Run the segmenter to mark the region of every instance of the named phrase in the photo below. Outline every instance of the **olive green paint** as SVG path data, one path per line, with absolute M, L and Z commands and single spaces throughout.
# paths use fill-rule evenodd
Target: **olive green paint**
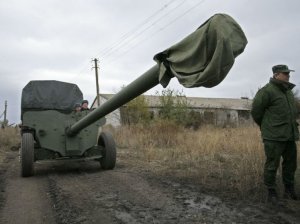
M 51 158 L 52 153 L 42 153 L 41 150 L 47 150 L 53 153 L 58 153 L 62 157 L 77 157 L 81 156 L 89 149 L 97 145 L 97 139 L 98 131 L 99 127 L 105 124 L 105 118 L 96 121 L 92 124 L 83 129 L 75 136 L 67 136 L 65 132 L 67 128 L 78 120 L 88 115 L 88 111 L 78 112 L 73 112 L 69 114 L 62 113 L 58 111 L 54 110 L 46 110 L 44 111 L 28 111 L 23 114 L 23 125 L 30 128 L 34 131 L 34 135 L 36 142 L 37 148 L 39 148 L 37 154 L 40 157 L 37 159 L 44 159 L 43 156 L 47 159 Z

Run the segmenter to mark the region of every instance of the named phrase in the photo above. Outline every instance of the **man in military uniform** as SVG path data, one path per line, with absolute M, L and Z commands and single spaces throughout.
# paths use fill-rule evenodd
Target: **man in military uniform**
M 281 157 L 283 158 L 282 165 L 282 180 L 285 187 L 284 198 L 298 200 L 294 186 L 294 178 L 297 165 L 297 150 L 295 141 L 299 139 L 298 125 L 296 119 L 298 111 L 295 102 L 294 95 L 292 91 L 295 85 L 289 82 L 290 72 L 294 72 L 294 70 L 290 70 L 287 65 L 276 65 L 272 67 L 273 75 L 268 84 L 259 90 L 254 98 L 251 113 L 254 120 L 259 126 L 261 131 L 266 158 L 264 169 L 264 182 L 268 189 L 268 201 L 272 203 L 278 203 L 278 196 L 276 190 L 276 175 L 280 162 Z
M 76 103 L 74 109 L 75 112 L 80 112 L 81 110 L 81 104 L 80 103 Z
M 81 106 L 81 111 L 85 111 L 89 110 L 88 105 L 88 101 L 87 100 L 83 100 Z

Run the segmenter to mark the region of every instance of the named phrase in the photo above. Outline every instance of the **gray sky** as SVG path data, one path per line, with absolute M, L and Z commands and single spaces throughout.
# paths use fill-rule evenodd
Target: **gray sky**
M 202 88 L 188 89 L 181 87 L 174 78 L 168 86 L 173 89 L 183 90 L 185 96 L 238 98 L 242 96 L 252 97 L 258 87 L 263 86 L 271 76 L 271 67 L 275 64 L 285 63 L 297 71 L 291 77 L 290 81 L 300 86 L 299 74 L 300 70 L 299 60 L 300 48 L 300 2 L 296 0 L 201 0 L 105 0 L 0 0 L 0 115 L 4 109 L 4 101 L 8 99 L 8 120 L 12 123 L 19 122 L 21 92 L 23 87 L 31 80 L 57 80 L 76 83 L 82 91 L 85 98 L 92 102 L 95 96 L 95 76 L 92 67 L 91 59 L 96 57 L 100 59 L 100 92 L 105 93 L 115 93 L 124 85 L 128 84 L 154 65 L 153 56 L 179 41 L 193 31 L 215 13 L 226 13 L 233 17 L 242 27 L 248 39 L 248 44 L 243 54 L 238 57 L 232 69 L 223 82 L 216 87 L 210 89 Z M 159 86 L 146 93 L 152 94 L 163 89 Z

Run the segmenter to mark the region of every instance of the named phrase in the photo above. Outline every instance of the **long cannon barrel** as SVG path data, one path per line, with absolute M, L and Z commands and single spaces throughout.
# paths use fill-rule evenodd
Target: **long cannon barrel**
M 158 65 L 155 65 L 141 76 L 134 81 L 112 97 L 112 98 L 104 103 L 98 108 L 93 111 L 76 123 L 69 128 L 67 134 L 69 135 L 73 135 L 77 133 L 81 130 L 94 122 L 100 118 L 105 116 L 116 109 L 117 109 L 131 100 L 147 91 L 148 90 L 159 84 L 158 77 Z
M 185 87 L 213 87 L 219 84 L 226 76 L 233 65 L 236 57 L 243 52 L 247 42 L 246 36 L 237 22 L 232 18 L 225 14 L 216 14 L 209 19 L 196 30 L 181 41 L 166 50 L 155 55 L 154 60 L 158 63 L 115 95 L 109 100 L 83 118 L 67 128 L 66 133 L 69 137 L 75 135 L 83 129 L 116 109 L 160 83 L 163 87 L 167 86 L 171 78 L 176 77 L 181 84 Z

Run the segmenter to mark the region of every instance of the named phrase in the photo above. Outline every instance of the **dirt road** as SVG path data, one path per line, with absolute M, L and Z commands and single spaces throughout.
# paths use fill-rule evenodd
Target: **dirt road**
M 188 185 L 172 177 L 156 175 L 151 171 L 151 167 L 146 167 L 140 164 L 131 157 L 129 162 L 128 153 L 124 150 L 119 152 L 116 169 L 109 171 L 100 170 L 98 162 L 93 161 L 67 164 L 61 163 L 53 163 L 35 164 L 35 177 L 21 178 L 17 152 L 8 152 L 4 163 L 0 165 L 0 223 L 43 223 L 47 224 L 56 223 L 102 223 L 106 224 L 115 223 L 197 223 L 300 223 L 299 216 L 290 211 L 279 210 L 270 208 L 263 204 L 255 205 L 243 202 L 224 201 L 217 197 L 203 193 L 199 187 L 191 184 Z

